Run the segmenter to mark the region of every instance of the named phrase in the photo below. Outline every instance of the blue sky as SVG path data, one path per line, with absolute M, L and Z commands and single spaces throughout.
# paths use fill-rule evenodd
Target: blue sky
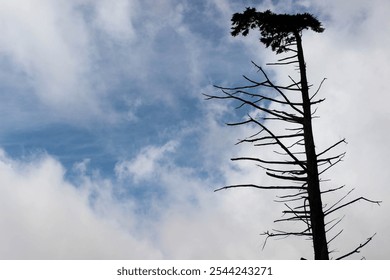
M 218 82 L 239 78 L 240 72 L 236 63 L 228 63 L 231 58 L 247 69 L 245 65 L 250 58 L 239 44 L 232 42 L 227 43 L 229 22 L 218 22 L 214 5 L 206 1 L 196 2 L 161 3 L 161 10 L 148 11 L 153 2 L 142 4 L 122 4 L 112 9 L 133 8 L 131 19 L 123 18 L 124 23 L 113 23 L 111 17 L 102 23 L 96 18 L 95 4 L 87 3 L 71 6 L 70 15 L 82 21 L 87 36 L 80 55 L 78 46 L 80 42 L 70 34 L 50 34 L 56 37 L 63 36 L 62 40 L 68 45 L 63 47 L 75 65 L 62 77 L 62 65 L 60 49 L 52 50 L 53 56 L 46 58 L 47 68 L 53 67 L 57 73 L 48 73 L 43 61 L 31 58 L 26 67 L 12 62 L 12 54 L 4 55 L 4 69 L 13 76 L 5 78 L 5 98 L 13 107 L 7 118 L 19 120 L 27 126 L 4 134 L 3 146 L 11 156 L 24 156 L 35 150 L 44 150 L 60 159 L 68 169 L 72 164 L 85 158 L 90 158 L 92 165 L 106 173 L 111 172 L 117 160 L 135 155 L 139 149 L 148 144 L 161 145 L 191 126 L 198 129 L 205 111 L 201 93 L 204 88 Z M 39 55 L 45 56 L 45 50 L 40 48 L 40 44 L 51 44 L 46 37 L 31 43 Z M 26 45 L 23 56 L 31 52 Z M 46 79 L 45 74 L 57 77 Z M 71 84 L 61 85 L 71 79 Z M 55 94 L 47 88 L 55 88 Z M 69 102 L 68 106 L 63 106 L 62 102 Z M 77 45 L 73 50 L 71 44 Z M 187 152 L 192 150 L 183 147 Z M 109 24 L 119 24 L 113 27 Z
M 389 174 L 386 168 L 389 112 L 384 103 L 376 100 L 388 100 L 386 79 L 389 73 L 386 31 L 390 30 L 383 7 L 390 5 L 385 1 L 330 1 L 325 5 L 321 0 L 272 1 L 182 0 L 147 1 L 125 0 L 90 0 L 28 1 L 21 0 L 0 2 L 0 118 L 0 145 L 2 152 L 0 159 L 0 225 L 6 232 L 0 239 L 0 258 L 82 258 L 98 259 L 121 258 L 222 258 L 297 259 L 311 256 L 310 242 L 299 240 L 272 241 L 261 251 L 263 239 L 259 234 L 274 226 L 272 221 L 281 215 L 281 206 L 272 202 L 276 194 L 248 190 L 218 193 L 213 192 L 215 187 L 247 180 L 264 183 L 269 181 L 251 164 L 238 165 L 229 161 L 232 156 L 258 152 L 250 147 L 234 145 L 239 138 L 252 132 L 250 127 L 233 129 L 224 125 L 228 120 L 240 118 L 244 112 L 234 111 L 233 104 L 205 100 L 201 93 L 215 93 L 214 85 L 240 85 L 243 74 L 257 77 L 250 60 L 262 64 L 276 60 L 275 56 L 259 44 L 255 34 L 242 38 L 230 37 L 230 18 L 233 13 L 242 11 L 248 6 L 255 6 L 260 10 L 271 9 L 277 13 L 312 12 L 322 21 L 327 31 L 320 35 L 306 33 L 304 39 L 310 80 L 317 85 L 325 76 L 328 80 L 322 94 L 329 100 L 320 110 L 321 117 L 315 129 L 318 147 L 326 146 L 331 141 L 346 137 L 349 143 L 344 167 L 332 173 L 334 181 L 356 187 L 358 194 L 372 194 L 374 198 L 383 199 L 388 191 L 385 187 Z M 362 204 L 362 210 L 350 209 L 344 226 L 348 231 L 334 247 L 343 252 L 363 241 L 374 232 L 378 232 L 377 240 L 367 250 L 366 258 L 382 259 L 388 258 L 390 250 L 386 235 L 390 229 L 385 212 L 388 206 L 373 208 Z M 284 82 L 291 69 L 268 69 L 276 81 Z M 357 222 L 363 215 L 369 219 L 364 227 Z M 378 97 L 368 98 L 367 91 L 377 93 Z M 382 253 L 375 250 L 378 244 L 384 244 Z

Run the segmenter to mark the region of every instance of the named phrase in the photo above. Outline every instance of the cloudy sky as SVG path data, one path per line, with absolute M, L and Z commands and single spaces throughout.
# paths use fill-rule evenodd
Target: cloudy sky
M 389 185 L 390 99 L 388 79 L 390 72 L 388 47 L 390 43 L 389 0 L 335 0 L 245 1 L 241 0 L 114 0 L 0 0 L 0 259 L 286 259 L 313 258 L 310 241 L 297 238 L 269 240 L 263 250 L 264 237 L 259 234 L 277 227 L 272 221 L 281 217 L 283 206 L 272 201 L 281 194 L 247 189 L 213 193 L 214 188 L 233 183 L 270 182 L 262 172 L 250 163 L 238 164 L 229 160 L 232 156 L 253 154 L 258 151 L 244 145 L 234 145 L 238 139 L 251 133 L 251 128 L 226 128 L 225 122 L 243 116 L 228 102 L 205 101 L 201 93 L 218 93 L 211 85 L 240 85 L 243 74 L 259 77 L 250 60 L 262 65 L 278 58 L 259 44 L 256 33 L 244 38 L 234 38 L 229 35 L 231 15 L 253 5 L 259 10 L 271 9 L 277 13 L 311 12 L 321 20 L 326 29 L 323 34 L 304 33 L 304 44 L 309 80 L 316 86 L 327 77 L 320 96 L 327 98 L 317 113 L 322 117 L 315 122 L 315 136 L 319 149 L 346 137 L 349 145 L 342 147 L 347 153 L 343 163 L 330 172 L 333 186 L 346 185 L 346 190 L 354 188 L 353 196 L 384 200 L 380 207 L 360 201 L 338 215 L 346 215 L 339 228 L 345 230 L 330 246 L 333 258 L 349 251 L 375 233 L 375 239 L 353 258 L 386 259 L 390 257 Z M 288 75 L 297 75 L 294 71 L 266 67 L 276 81 L 284 81 Z

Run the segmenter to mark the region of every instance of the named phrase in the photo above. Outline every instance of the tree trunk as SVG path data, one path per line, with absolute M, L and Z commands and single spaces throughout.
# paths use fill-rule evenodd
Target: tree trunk
M 296 32 L 295 35 L 296 39 L 300 73 L 302 98 L 303 102 L 304 120 L 303 124 L 305 145 L 305 150 L 307 163 L 308 189 L 308 197 L 310 209 L 310 216 L 314 250 L 314 259 L 319 260 L 328 260 L 329 258 L 325 228 L 324 219 L 324 214 L 322 205 L 318 169 L 317 154 L 316 156 L 312 127 L 312 116 L 308 85 L 306 73 L 306 69 L 300 32 Z

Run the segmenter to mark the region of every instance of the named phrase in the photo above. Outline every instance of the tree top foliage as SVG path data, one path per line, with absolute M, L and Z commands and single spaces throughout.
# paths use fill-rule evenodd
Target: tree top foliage
M 232 17 L 232 30 L 231 34 L 234 36 L 241 34 L 244 36 L 248 35 L 250 29 L 259 29 L 261 34 L 260 41 L 268 47 L 271 46 L 272 50 L 279 54 L 288 51 L 288 46 L 292 44 L 296 41 L 296 37 L 304 29 L 310 29 L 321 34 L 324 30 L 321 23 L 312 15 L 308 13 L 298 14 L 293 15 L 287 14 L 276 14 L 268 10 L 264 12 L 259 12 L 254 8 L 248 8 L 242 13 L 235 13 Z

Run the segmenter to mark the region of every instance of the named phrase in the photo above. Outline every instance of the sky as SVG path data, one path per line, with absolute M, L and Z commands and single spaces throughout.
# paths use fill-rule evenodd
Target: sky
M 224 123 L 242 118 L 243 111 L 235 110 L 233 103 L 206 100 L 201 93 L 215 94 L 219 92 L 212 85 L 235 86 L 244 84 L 243 75 L 260 78 L 251 61 L 264 65 L 279 58 L 259 43 L 255 31 L 246 37 L 231 37 L 230 32 L 231 16 L 249 6 L 281 13 L 310 12 L 322 22 L 326 30 L 321 34 L 305 31 L 303 39 L 309 81 L 317 87 L 323 78 L 327 78 L 319 95 L 327 99 L 318 109 L 319 118 L 314 121 L 314 137 L 319 150 L 345 137 L 348 143 L 341 148 L 347 152 L 343 162 L 329 173 L 333 186 L 346 185 L 346 190 L 355 189 L 352 196 L 383 200 L 381 206 L 359 202 L 341 212 L 343 233 L 329 245 L 333 259 L 352 250 L 376 232 L 374 239 L 352 259 L 390 259 L 389 181 L 390 135 L 388 128 L 390 122 L 389 67 L 390 24 L 387 13 L 390 3 L 385 0 L 329 0 L 244 1 L 234 0 L 115 0 L 22 0 L 14 1 L 0 0 L 0 259 L 289 259 L 312 258 L 312 242 L 301 238 L 269 239 L 263 249 L 265 239 L 261 234 L 278 226 L 273 221 L 282 216 L 283 205 L 274 202 L 278 192 L 241 189 L 213 192 L 216 188 L 235 183 L 272 183 L 256 165 L 229 161 L 233 156 L 259 155 L 259 151 L 248 145 L 234 145 L 254 130 L 250 127 L 228 127 Z M 273 80 L 283 83 L 289 75 L 297 75 L 294 69 L 265 66 Z

